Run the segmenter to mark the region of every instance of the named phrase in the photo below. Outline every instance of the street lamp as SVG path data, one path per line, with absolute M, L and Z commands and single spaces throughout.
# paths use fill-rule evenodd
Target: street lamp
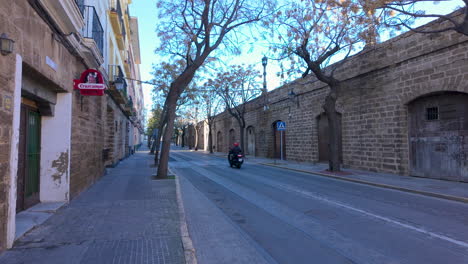
M 3 55 L 7 55 L 13 52 L 13 48 L 14 42 L 13 40 L 8 38 L 8 36 L 4 33 L 3 32 L 0 36 L 0 53 Z
M 268 110 L 269 109 L 268 104 L 267 95 L 267 91 L 266 74 L 266 68 L 268 60 L 268 59 L 265 55 L 262 59 L 262 63 L 264 70 L 263 74 L 264 78 L 263 86 L 264 100 L 264 111 Z
M 299 108 L 299 100 L 298 96 L 294 91 L 292 87 L 291 90 L 288 92 L 288 96 L 291 101 L 296 103 Z
M 117 90 L 121 90 L 125 88 L 124 87 L 125 83 L 124 85 L 125 79 L 122 77 L 117 77 L 114 82 L 114 84 Z

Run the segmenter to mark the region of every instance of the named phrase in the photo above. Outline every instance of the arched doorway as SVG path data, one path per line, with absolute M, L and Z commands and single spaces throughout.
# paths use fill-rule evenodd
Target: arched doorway
M 232 129 L 229 132 L 229 147 L 230 149 L 233 145 L 235 141 L 236 143 L 235 131 L 236 130 Z
M 251 126 L 250 125 L 247 129 L 247 141 L 246 154 L 254 156 L 256 155 L 255 150 L 255 132 L 253 127 Z
M 468 165 L 467 161 L 468 149 L 468 94 L 456 92 L 448 92 L 430 95 L 419 98 L 409 103 L 408 107 L 410 158 L 410 174 L 416 176 L 468 182 Z
M 216 144 L 216 148 L 217 150 L 215 151 L 219 152 L 222 152 L 222 135 L 221 131 L 219 131 L 217 133 Z
M 318 135 L 318 162 L 328 162 L 330 159 L 330 152 L 329 147 L 330 141 L 329 134 L 330 134 L 327 115 L 324 112 L 317 117 Z M 342 147 L 341 124 L 341 114 L 337 112 L 339 128 L 338 145 L 339 152 L 340 162 L 342 162 Z
M 273 158 L 280 159 L 281 157 L 281 142 L 282 144 L 282 151 L 283 159 L 286 159 L 286 131 L 282 131 L 282 132 L 277 130 L 277 123 L 282 121 L 281 120 L 277 120 L 272 124 L 273 134 L 273 142 L 274 146 L 273 147 L 274 153 Z

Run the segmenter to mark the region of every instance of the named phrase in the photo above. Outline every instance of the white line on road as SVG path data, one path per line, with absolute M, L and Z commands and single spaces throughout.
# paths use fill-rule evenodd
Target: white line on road
M 268 179 L 263 178 L 263 182 L 273 187 L 300 194 L 310 198 L 316 199 L 321 201 L 353 211 L 387 222 L 392 224 L 412 230 L 429 236 L 434 237 L 465 248 L 468 248 L 468 243 L 464 241 L 457 240 L 444 235 L 439 234 L 408 224 L 379 215 L 336 201 L 332 200 L 305 190 L 294 188 L 296 187 L 286 184 L 278 183 Z M 228 189 L 232 190 L 232 186 L 227 185 L 221 182 L 218 175 L 212 175 L 205 170 L 202 175 L 215 181 Z M 200 169 L 198 166 L 194 167 L 195 170 Z
M 325 202 L 354 211 L 358 212 L 362 214 L 382 220 L 405 228 L 425 234 L 429 236 L 438 238 L 457 245 L 463 247 L 468 248 L 468 243 L 448 237 L 443 235 L 437 234 L 419 227 L 414 226 L 407 224 L 382 216 L 348 205 L 340 202 L 334 201 L 324 197 L 316 195 L 310 192 L 303 190 L 297 189 L 289 185 L 285 184 L 273 183 L 269 183 L 270 185 L 274 185 L 279 188 L 284 190 L 298 193 L 308 197 L 316 199 Z

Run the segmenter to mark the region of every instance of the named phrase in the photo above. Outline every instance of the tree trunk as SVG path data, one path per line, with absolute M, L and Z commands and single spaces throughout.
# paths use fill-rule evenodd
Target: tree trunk
M 185 137 L 186 131 L 185 133 L 185 128 L 182 129 L 181 140 L 181 147 L 184 148 L 185 146 L 186 141 L 185 143 Z
M 209 153 L 213 153 L 213 146 L 212 131 L 212 125 L 208 124 L 209 129 L 208 134 L 208 145 Z
M 155 150 L 156 143 L 155 145 L 155 143 L 156 139 L 154 139 L 152 144 L 151 145 L 150 150 L 150 154 L 154 154 Z
M 340 171 L 340 163 L 339 142 L 339 136 L 341 135 L 341 131 L 339 131 L 340 127 L 338 123 L 339 121 L 338 116 L 336 110 L 336 103 L 337 97 L 336 92 L 336 88 L 331 87 L 331 92 L 326 96 L 325 103 L 323 107 L 327 116 L 329 127 L 329 151 L 330 155 L 329 164 L 329 171 L 336 172 Z
M 162 145 L 159 163 L 156 178 L 163 179 L 167 178 L 169 155 L 171 139 L 173 135 L 174 129 L 174 123 L 176 115 L 176 106 L 178 98 L 178 94 L 175 88 L 171 84 L 171 88 L 169 92 L 168 96 L 166 100 L 167 101 L 166 124 L 163 135 L 162 140 Z
M 158 129 L 159 129 L 157 137 L 156 136 L 153 145 L 155 152 L 154 150 L 155 155 L 154 160 L 154 165 L 157 166 L 158 166 L 159 160 L 159 150 L 164 129 L 165 129 L 164 123 L 161 123 L 161 124 Z
M 193 146 L 194 142 L 193 141 L 193 135 L 192 131 L 195 129 L 191 129 L 191 127 L 189 124 L 187 127 L 187 143 L 189 150 L 191 150 Z
M 199 129 L 197 125 L 195 125 L 195 139 L 194 150 L 197 151 L 198 149 L 198 142 L 199 144 L 198 139 Z
M 242 117 L 238 119 L 238 121 L 240 132 L 240 142 L 241 148 L 243 153 L 245 153 L 245 144 L 244 140 L 245 128 L 245 122 L 243 118 L 244 117 Z
M 174 130 L 174 125 L 176 114 L 177 102 L 181 94 L 192 80 L 194 76 L 196 70 L 199 66 L 194 66 L 189 70 L 184 71 L 171 85 L 169 91 L 168 95 L 166 99 L 166 128 L 164 129 L 162 146 L 161 151 L 159 164 L 156 178 L 161 179 L 166 179 L 167 177 L 168 166 L 170 147 L 171 140 L 173 136 Z

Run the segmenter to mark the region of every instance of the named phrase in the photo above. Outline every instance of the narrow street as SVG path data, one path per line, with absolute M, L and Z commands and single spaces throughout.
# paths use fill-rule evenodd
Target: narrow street
M 246 161 L 241 169 L 230 168 L 225 158 L 184 150 L 171 151 L 171 169 L 179 177 L 188 227 L 197 255 L 198 263 L 393 263 L 468 263 L 468 208 L 467 204 L 344 181 L 250 163 Z
M 468 204 L 350 182 L 258 164 L 248 158 L 241 169 L 229 168 L 226 157 L 175 148 L 170 152 L 170 169 L 178 180 L 185 218 L 180 219 L 176 180 L 152 180 L 152 157 L 146 148 L 120 163 L 89 189 L 54 214 L 49 220 L 33 229 L 15 243 L 14 248 L 0 255 L 0 264 L 39 263 L 100 263 L 131 263 L 194 264 L 187 259 L 187 241 L 182 240 L 181 223 L 186 222 L 198 264 L 239 263 L 319 263 L 400 264 L 407 263 L 468 263 Z

